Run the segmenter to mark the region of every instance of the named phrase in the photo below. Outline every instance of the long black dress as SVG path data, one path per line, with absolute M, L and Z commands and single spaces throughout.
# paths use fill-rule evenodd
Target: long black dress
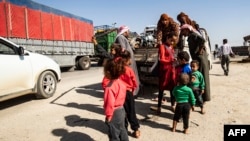
M 194 32 L 191 32 L 188 36 L 188 42 L 189 50 L 192 60 L 198 60 L 200 63 L 199 67 L 199 71 L 203 74 L 205 82 L 205 93 L 203 95 L 203 100 L 205 101 L 209 101 L 211 100 L 210 91 L 210 86 L 209 69 L 210 71 L 209 63 L 208 59 L 206 54 L 207 54 L 205 49 L 202 48 L 204 48 L 204 44 L 205 40 L 202 36 Z M 201 55 L 200 50 L 204 51 L 203 52 Z

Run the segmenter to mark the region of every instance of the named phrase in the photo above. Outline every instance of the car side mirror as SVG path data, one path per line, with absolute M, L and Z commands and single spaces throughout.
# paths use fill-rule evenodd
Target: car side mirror
M 19 55 L 23 56 L 24 54 L 24 49 L 21 45 L 18 49 L 18 51 Z

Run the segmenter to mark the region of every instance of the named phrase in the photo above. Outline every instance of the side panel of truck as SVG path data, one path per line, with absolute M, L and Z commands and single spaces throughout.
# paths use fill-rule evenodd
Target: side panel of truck
M 89 20 L 85 18 L 73 15 L 69 13 L 46 6 L 29 0 L 0 0 L 0 35 L 18 44 L 24 46 L 28 50 L 46 55 L 50 57 L 59 63 L 61 67 L 68 67 L 75 66 L 81 69 L 88 69 L 90 64 L 90 57 L 94 55 L 94 47 L 91 39 L 94 33 L 93 21 Z M 86 67 L 84 65 L 89 62 Z

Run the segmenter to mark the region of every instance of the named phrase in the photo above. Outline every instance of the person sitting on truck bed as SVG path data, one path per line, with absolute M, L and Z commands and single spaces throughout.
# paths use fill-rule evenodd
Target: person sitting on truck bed
M 159 21 L 158 19 L 157 28 L 157 44 L 159 45 L 165 42 L 162 41 L 165 40 L 169 33 L 174 32 L 174 34 L 179 35 L 180 30 L 179 29 L 179 24 L 172 19 L 172 18 L 167 15 L 168 14 L 163 13 L 160 17 Z

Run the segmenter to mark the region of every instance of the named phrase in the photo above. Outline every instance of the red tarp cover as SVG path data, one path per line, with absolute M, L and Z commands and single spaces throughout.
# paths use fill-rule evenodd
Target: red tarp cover
M 84 33 L 84 23 L 83 22 L 79 22 L 79 40 L 84 41 L 84 35 L 83 37 Z
M 93 35 L 94 31 L 93 26 L 92 24 L 86 23 L 87 27 L 86 25 L 85 30 L 86 28 L 85 33 L 86 31 L 85 37 L 86 37 L 84 41 L 91 41 L 91 39 Z
M 52 23 L 52 15 L 48 13 L 45 13 L 41 12 L 41 22 L 42 26 L 41 24 L 42 28 L 42 39 L 47 40 L 53 40 L 53 30 L 52 26 L 53 28 Z
M 71 32 L 70 30 L 71 34 L 70 39 L 73 40 L 75 40 L 74 36 L 75 34 L 74 27 L 75 29 L 75 22 L 72 20 L 74 19 L 68 18 L 70 22 L 70 26 Z
M 93 24 L 82 21 L 81 20 L 54 14 L 28 8 L 29 7 L 15 5 L 7 2 L 0 2 L 0 36 L 8 37 L 29 38 L 33 39 L 56 40 L 79 41 L 85 41 L 90 42 L 94 32 Z
M 61 29 L 63 29 L 63 25 L 62 18 L 61 17 L 56 15 L 52 15 L 53 19 L 52 17 L 53 30 L 54 34 L 54 39 L 57 40 L 64 40 L 63 30 Z
M 4 3 L 0 3 L 0 14 L 1 12 L 0 17 L 0 36 L 6 37 L 7 35 L 7 27 L 6 23 L 7 25 L 6 20 L 5 5 Z
M 79 34 L 78 26 L 79 28 L 78 21 L 79 20 L 71 19 L 72 24 L 72 28 L 73 34 L 72 32 L 73 36 L 73 40 L 77 40 L 78 42 L 79 38 L 79 36 L 78 32 Z
M 40 12 L 36 10 L 28 9 L 27 10 L 28 25 L 27 23 L 28 27 L 28 37 L 30 38 L 37 39 L 41 39 L 41 21 Z
M 65 40 L 71 40 L 71 26 L 70 19 L 65 17 L 62 17 L 63 21 L 63 26 L 64 24 L 63 28 L 64 26 L 64 32 Z
M 82 29 L 83 32 L 81 36 L 82 36 L 84 42 L 86 39 L 87 27 L 87 23 L 83 23 L 83 31 Z
M 10 10 L 11 18 L 10 27 L 9 27 L 11 35 L 9 36 L 16 37 L 26 38 L 25 29 L 25 8 L 19 6 L 11 5 L 10 6 Z

